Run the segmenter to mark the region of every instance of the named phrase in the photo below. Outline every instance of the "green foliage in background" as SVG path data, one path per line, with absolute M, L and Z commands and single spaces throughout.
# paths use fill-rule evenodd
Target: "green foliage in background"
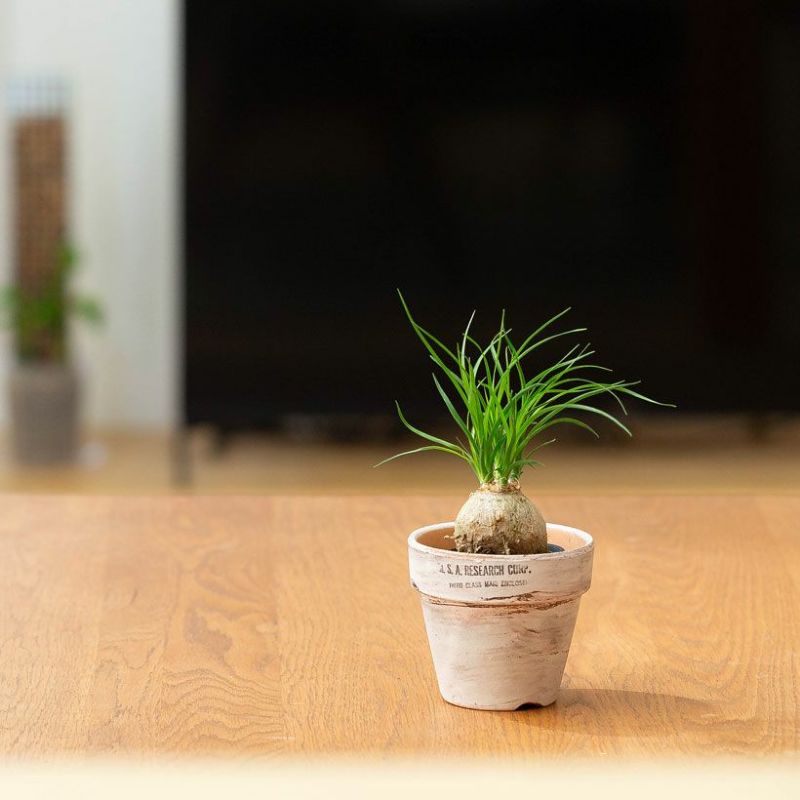
M 461 435 L 452 442 L 418 429 L 407 420 L 397 403 L 399 418 L 407 429 L 431 444 L 398 454 L 381 463 L 418 452 L 439 451 L 456 456 L 469 464 L 481 484 L 495 483 L 503 485 L 518 480 L 525 467 L 540 464 L 531 455 L 556 440 L 536 441 L 541 434 L 559 424 L 573 425 L 599 435 L 584 419 L 592 415 L 609 421 L 630 435 L 630 430 L 616 415 L 596 406 L 595 398 L 609 395 L 617 402 L 620 413 L 627 414 L 621 395 L 662 405 L 632 389 L 640 382 L 621 380 L 610 382 L 594 379 L 593 374 L 612 371 L 587 361 L 595 352 L 587 345 L 575 345 L 554 363 L 529 376 L 525 369 L 525 360 L 542 346 L 557 339 L 584 332 L 585 327 L 550 333 L 546 331 L 571 309 L 566 309 L 550 319 L 516 345 L 513 341 L 503 313 L 498 331 L 485 346 L 480 344 L 470 335 L 473 314 L 460 341 L 451 349 L 415 321 L 401 293 L 401 302 L 414 331 L 428 352 L 444 381 L 433 374 L 435 387 Z
M 3 323 L 13 331 L 18 358 L 24 362 L 38 361 L 61 362 L 66 358 L 68 320 L 73 317 L 97 326 L 104 320 L 101 305 L 92 298 L 72 294 L 69 290 L 69 281 L 77 265 L 76 254 L 72 248 L 65 245 L 60 248 L 55 269 L 37 292 L 27 292 L 15 286 L 5 287 L 0 294 L 0 311 Z

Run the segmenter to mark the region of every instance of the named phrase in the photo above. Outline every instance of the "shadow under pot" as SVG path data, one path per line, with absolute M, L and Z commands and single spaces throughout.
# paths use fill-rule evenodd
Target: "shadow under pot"
M 535 555 L 492 555 L 457 552 L 453 548 L 453 522 L 426 526 L 414 531 L 408 539 L 411 585 L 419 591 L 430 648 L 441 694 L 446 701 L 459 706 L 490 710 L 513 710 L 525 705 L 546 706 L 556 701 L 582 596 L 590 587 L 593 555 L 593 539 L 588 533 L 566 526 L 547 523 L 549 552 Z

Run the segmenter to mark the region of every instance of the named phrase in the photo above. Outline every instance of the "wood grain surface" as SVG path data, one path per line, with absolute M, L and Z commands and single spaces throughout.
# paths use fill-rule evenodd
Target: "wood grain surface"
M 462 498 L 357 497 L 131 498 L 4 497 L 0 504 L 0 756 L 9 757 L 103 754 L 179 756 L 269 757 L 342 753 L 534 756 L 625 756 L 796 753 L 800 750 L 798 701 L 800 684 L 800 497 L 713 496 L 536 497 L 547 519 L 584 528 L 596 537 L 593 586 L 583 599 L 560 698 L 549 708 L 510 712 L 479 712 L 447 705 L 438 695 L 417 597 L 408 584 L 405 536 L 418 525 L 452 519 Z

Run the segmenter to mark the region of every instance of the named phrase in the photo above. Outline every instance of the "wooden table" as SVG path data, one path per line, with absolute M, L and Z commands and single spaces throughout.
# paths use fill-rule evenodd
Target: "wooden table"
M 0 753 L 3 757 L 78 754 L 269 756 L 330 753 L 528 756 L 798 753 L 800 679 L 800 497 L 695 496 L 538 497 L 546 518 L 586 528 L 597 542 L 593 587 L 583 601 L 560 700 L 547 709 L 492 713 L 448 706 L 438 695 L 416 594 L 408 586 L 405 537 L 414 526 L 453 518 L 461 498 L 74 498 L 6 497 L 0 500 Z

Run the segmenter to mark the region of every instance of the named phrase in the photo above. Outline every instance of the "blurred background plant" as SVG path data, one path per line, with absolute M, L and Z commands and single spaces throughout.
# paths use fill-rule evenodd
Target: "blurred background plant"
M 64 244 L 59 248 L 56 266 L 39 289 L 26 291 L 16 285 L 5 286 L 0 297 L 1 322 L 13 332 L 16 357 L 21 363 L 34 362 L 61 363 L 66 361 L 68 356 L 68 325 L 71 317 L 95 326 L 103 322 L 103 308 L 95 298 L 73 293 L 68 286 L 78 264 L 77 252 L 70 244 Z

